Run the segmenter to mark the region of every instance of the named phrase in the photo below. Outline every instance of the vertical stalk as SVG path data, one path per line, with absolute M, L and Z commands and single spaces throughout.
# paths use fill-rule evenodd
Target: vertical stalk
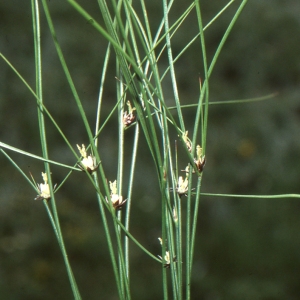
M 38 118 L 42 151 L 44 159 L 48 159 L 48 154 L 46 132 L 44 116 L 43 102 L 42 85 L 42 74 L 41 51 L 41 38 L 40 27 L 39 6 L 37 0 L 31 0 L 32 7 L 33 23 L 34 39 L 35 59 L 36 81 L 36 94 L 39 100 L 37 104 L 38 108 Z M 51 179 L 51 174 L 50 167 L 49 163 L 44 163 L 48 179 L 48 183 L 50 188 L 51 200 L 51 205 L 54 218 L 52 218 L 52 214 L 48 208 L 47 200 L 43 200 L 46 209 L 50 218 L 50 220 L 53 225 L 55 224 L 54 229 L 63 257 L 66 267 L 74 297 L 76 300 L 80 300 L 81 298 L 67 255 L 62 234 L 55 200 L 54 196 L 53 187 Z
M 163 0 L 163 4 L 164 20 L 166 36 L 166 43 L 169 62 L 170 73 L 172 82 L 173 88 L 174 97 L 177 109 L 177 113 L 179 118 L 180 125 L 182 132 L 185 132 L 184 120 L 182 115 L 180 102 L 178 93 L 177 84 L 174 65 L 171 45 L 171 41 L 169 31 L 168 10 L 167 0 Z
M 131 202 L 132 192 L 134 173 L 136 162 L 137 153 L 139 137 L 139 125 L 140 124 L 136 123 L 135 128 L 134 142 L 132 154 L 131 167 L 129 179 L 128 190 L 128 194 L 127 196 L 128 198 L 126 206 L 125 225 L 126 230 L 129 231 L 130 220 Z M 126 273 L 129 281 L 130 276 L 129 259 L 129 239 L 126 235 L 125 238 L 125 263 Z
M 112 265 L 116 282 L 119 296 L 120 299 L 125 299 L 125 296 L 121 287 L 120 277 L 119 274 L 116 260 L 112 242 L 110 233 L 108 225 L 104 208 L 102 201 L 101 196 L 98 192 L 97 197 L 101 216 L 103 224 L 109 251 L 112 263 Z M 94 176 L 94 181 L 97 188 L 99 191 L 98 177 L 96 173 L 94 173 L 93 178 Z M 101 173 L 103 173 L 103 170 L 100 170 Z

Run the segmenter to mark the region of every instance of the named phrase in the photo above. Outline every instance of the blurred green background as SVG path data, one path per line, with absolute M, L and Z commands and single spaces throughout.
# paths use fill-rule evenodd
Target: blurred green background
M 299 0 L 275 1 L 252 0 L 248 3 L 228 40 L 212 75 L 210 83 L 210 101 L 217 101 L 257 97 L 278 91 L 276 98 L 262 102 L 244 104 L 211 106 L 209 114 L 207 154 L 207 163 L 203 178 L 202 191 L 216 193 L 263 194 L 300 193 L 299 177 L 300 171 L 300 141 L 299 137 L 300 115 L 300 41 L 300 4 Z M 194 300 L 300 299 L 300 203 L 298 199 L 249 199 L 203 197 L 201 202 L 193 272 L 192 293 Z M 0 299 L 71 299 L 72 295 L 62 257 L 42 202 L 33 201 L 36 194 L 9 162 L 1 154 L 0 192 Z M 83 299 L 118 299 L 103 229 L 94 192 L 84 174 L 75 171 L 57 195 L 57 203 L 68 253 Z M 61 46 L 91 126 L 94 128 L 98 91 L 106 44 L 105 40 L 64 1 L 48 1 Z M 0 141 L 41 156 L 35 99 L 5 63 L 0 61 Z M 73 145 L 88 142 L 82 122 L 61 68 L 44 16 L 42 12 L 42 31 L 44 94 L 46 105 Z M 156 255 L 161 251 L 157 238 L 161 235 L 159 190 L 152 160 L 146 148 L 140 145 L 131 219 L 131 231 L 144 246 Z M 34 56 L 30 1 L 13 0 L 0 2 L 0 50 L 34 88 Z M 133 299 L 162 299 L 161 268 L 132 244 L 131 286 Z M 199 76 L 203 78 L 200 45 L 193 45 L 177 63 L 176 68 L 181 103 L 196 103 L 199 95 Z M 109 181 L 116 179 L 117 132 L 115 115 L 100 136 L 100 154 Z M 220 18 L 205 32 L 208 56 L 210 60 L 240 0 Z M 48 132 L 50 158 L 72 165 L 75 160 L 49 121 Z M 174 55 L 178 53 L 198 30 L 194 12 L 172 40 Z M 115 66 L 112 60 L 105 88 L 105 104 L 102 114 L 103 121 L 116 102 L 115 87 Z M 37 182 L 41 182 L 43 163 L 9 152 L 26 173 L 32 172 Z M 228 1 L 207 1 L 201 1 L 205 25 Z M 155 0 L 147 2 L 153 33 L 163 16 L 161 1 Z M 96 1 L 81 1 L 85 7 L 99 22 L 103 23 Z M 175 1 L 170 22 L 175 21 L 188 5 L 187 1 Z M 54 183 L 59 183 L 68 172 L 54 166 L 52 170 Z M 164 83 L 164 93 L 173 105 L 171 82 L 168 77 Z M 186 109 L 184 120 L 194 120 L 195 109 Z M 163 71 L 168 64 L 164 56 L 159 64 Z M 126 131 L 126 139 L 131 146 L 133 133 Z M 193 124 L 187 124 L 190 131 Z M 130 146 L 127 153 L 130 158 Z

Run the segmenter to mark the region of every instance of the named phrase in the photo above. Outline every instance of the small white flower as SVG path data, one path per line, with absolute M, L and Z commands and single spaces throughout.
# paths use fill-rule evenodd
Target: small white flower
M 164 257 L 162 258 L 159 254 L 158 256 L 164 265 L 165 268 L 169 268 L 171 263 L 170 254 L 170 252 L 168 251 L 166 251 Z M 160 238 L 158 238 L 159 241 L 162 246 L 163 244 L 162 239 Z M 176 260 L 176 256 L 173 260 L 175 262 Z
M 79 168 L 83 171 L 87 170 L 90 173 L 92 173 L 98 169 L 100 163 L 98 164 L 96 164 L 96 158 L 90 154 L 88 157 L 86 151 L 84 143 L 81 148 L 77 143 L 77 147 L 80 153 L 83 158 L 80 163 L 79 165 L 78 163 Z
M 166 251 L 164 258 L 162 258 L 162 257 L 158 255 L 158 256 L 164 264 L 165 269 L 166 268 L 169 268 L 170 266 L 171 261 L 170 260 L 170 256 L 169 251 Z
M 37 186 L 39 190 L 39 195 L 33 200 L 37 200 L 50 199 L 51 195 L 50 194 L 50 188 L 48 182 L 47 174 L 42 172 L 42 178 L 43 176 L 44 183 L 37 184 Z
M 182 176 L 179 176 L 177 184 L 177 186 L 176 190 L 179 195 L 180 196 L 181 196 L 187 193 L 188 189 L 188 178 L 187 176 L 184 180 Z
M 123 197 L 117 193 L 117 182 L 116 180 L 113 182 L 109 181 L 111 193 L 110 196 L 112 202 L 112 206 L 116 209 L 121 209 L 121 208 L 127 201 L 127 199 L 123 200 Z M 106 198 L 107 203 L 108 203 L 108 199 Z

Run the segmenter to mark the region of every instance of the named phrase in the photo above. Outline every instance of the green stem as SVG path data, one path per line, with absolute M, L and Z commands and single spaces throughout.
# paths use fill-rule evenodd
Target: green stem
M 52 224 L 54 229 L 55 234 L 58 240 L 59 245 L 61 249 L 64 260 L 69 278 L 74 297 L 76 300 L 80 300 L 81 298 L 73 273 L 68 259 L 60 226 L 60 224 L 54 196 L 53 187 L 51 179 L 51 174 L 50 167 L 49 163 L 45 163 L 45 169 L 47 174 L 51 197 L 51 205 L 53 213 L 54 218 L 53 219 L 47 204 L 47 200 L 44 200 L 49 217 Z M 40 26 L 39 10 L 38 1 L 36 0 L 32 0 L 33 27 L 34 31 L 35 64 L 36 74 L 36 93 L 41 103 L 43 103 L 42 86 L 42 74 L 41 51 Z M 38 119 L 39 123 L 40 135 L 43 157 L 48 160 L 47 141 L 43 106 L 38 103 Z
M 121 299 L 125 299 L 125 297 L 121 287 L 120 277 L 119 274 L 117 264 L 113 247 L 110 233 L 106 217 L 105 211 L 102 200 L 100 194 L 100 192 L 97 193 L 97 198 L 104 228 L 105 233 L 107 242 L 108 244 L 108 248 L 110 256 L 112 263 L 113 270 L 117 286 L 119 297 Z M 94 178 L 94 182 L 98 190 L 99 190 L 98 180 L 98 176 L 95 172 L 93 176 Z
M 126 205 L 125 226 L 126 230 L 129 231 L 130 220 L 131 204 L 132 191 L 133 185 L 134 173 L 136 162 L 137 153 L 139 138 L 139 125 L 140 124 L 136 123 L 135 128 L 135 132 L 133 149 L 132 154 L 131 166 L 129 178 L 129 182 L 128 195 L 127 194 L 128 199 Z M 130 278 L 129 259 L 129 240 L 127 236 L 125 238 L 125 262 L 127 277 Z
M 168 11 L 167 1 L 163 0 L 164 21 L 165 26 L 166 38 L 166 43 L 168 56 L 170 72 L 173 88 L 174 97 L 177 109 L 177 113 L 179 118 L 179 121 L 182 132 L 185 132 L 185 127 L 181 109 L 179 97 L 175 72 L 173 56 L 172 52 L 170 34 L 169 30 Z

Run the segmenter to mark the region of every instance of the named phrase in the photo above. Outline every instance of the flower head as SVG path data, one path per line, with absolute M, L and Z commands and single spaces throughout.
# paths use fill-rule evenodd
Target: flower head
M 123 119 L 124 126 L 127 127 L 132 124 L 135 120 L 135 115 L 133 114 L 134 110 L 137 110 L 134 108 L 132 108 L 130 101 L 127 101 L 128 111 L 128 112 L 126 111 L 124 112 Z
M 50 194 L 50 188 L 48 182 L 47 174 L 42 172 L 42 178 L 43 176 L 44 183 L 41 183 L 37 185 L 37 186 L 39 190 L 39 195 L 33 200 L 41 200 L 46 199 L 46 200 L 50 199 L 51 195 Z
M 80 163 L 79 165 L 78 163 L 79 168 L 83 171 L 87 170 L 90 173 L 92 173 L 98 169 L 100 163 L 98 164 L 96 164 L 96 158 L 90 154 L 88 157 L 86 151 L 84 143 L 81 148 L 77 143 L 77 147 L 80 153 L 83 158 Z
M 164 256 L 162 259 L 162 257 L 158 255 L 158 256 L 163 263 L 165 268 L 169 268 L 171 263 L 170 256 L 170 255 L 169 251 L 166 251 Z M 162 239 L 160 238 L 158 238 L 159 241 L 162 246 L 163 244 Z M 177 259 L 173 260 L 174 261 Z
M 159 256 L 163 263 L 164 263 L 164 267 L 167 268 L 171 267 L 170 266 L 171 261 L 170 260 L 170 255 L 169 251 L 166 251 L 164 258 L 163 258 L 160 256 Z
M 179 176 L 177 184 L 177 186 L 176 190 L 179 195 L 180 196 L 185 195 L 187 193 L 188 189 L 188 179 L 187 175 L 185 179 L 184 180 L 182 176 Z
M 200 145 L 197 145 L 196 150 L 197 158 L 194 159 L 194 162 L 199 172 L 202 173 L 204 167 L 206 162 L 205 156 L 203 154 L 202 149 Z
M 123 197 L 117 193 L 117 182 L 116 180 L 113 182 L 109 181 L 111 193 L 110 196 L 112 202 L 112 206 L 116 209 L 121 209 L 122 206 L 126 203 L 127 199 L 123 200 Z M 108 203 L 107 197 L 106 200 Z

